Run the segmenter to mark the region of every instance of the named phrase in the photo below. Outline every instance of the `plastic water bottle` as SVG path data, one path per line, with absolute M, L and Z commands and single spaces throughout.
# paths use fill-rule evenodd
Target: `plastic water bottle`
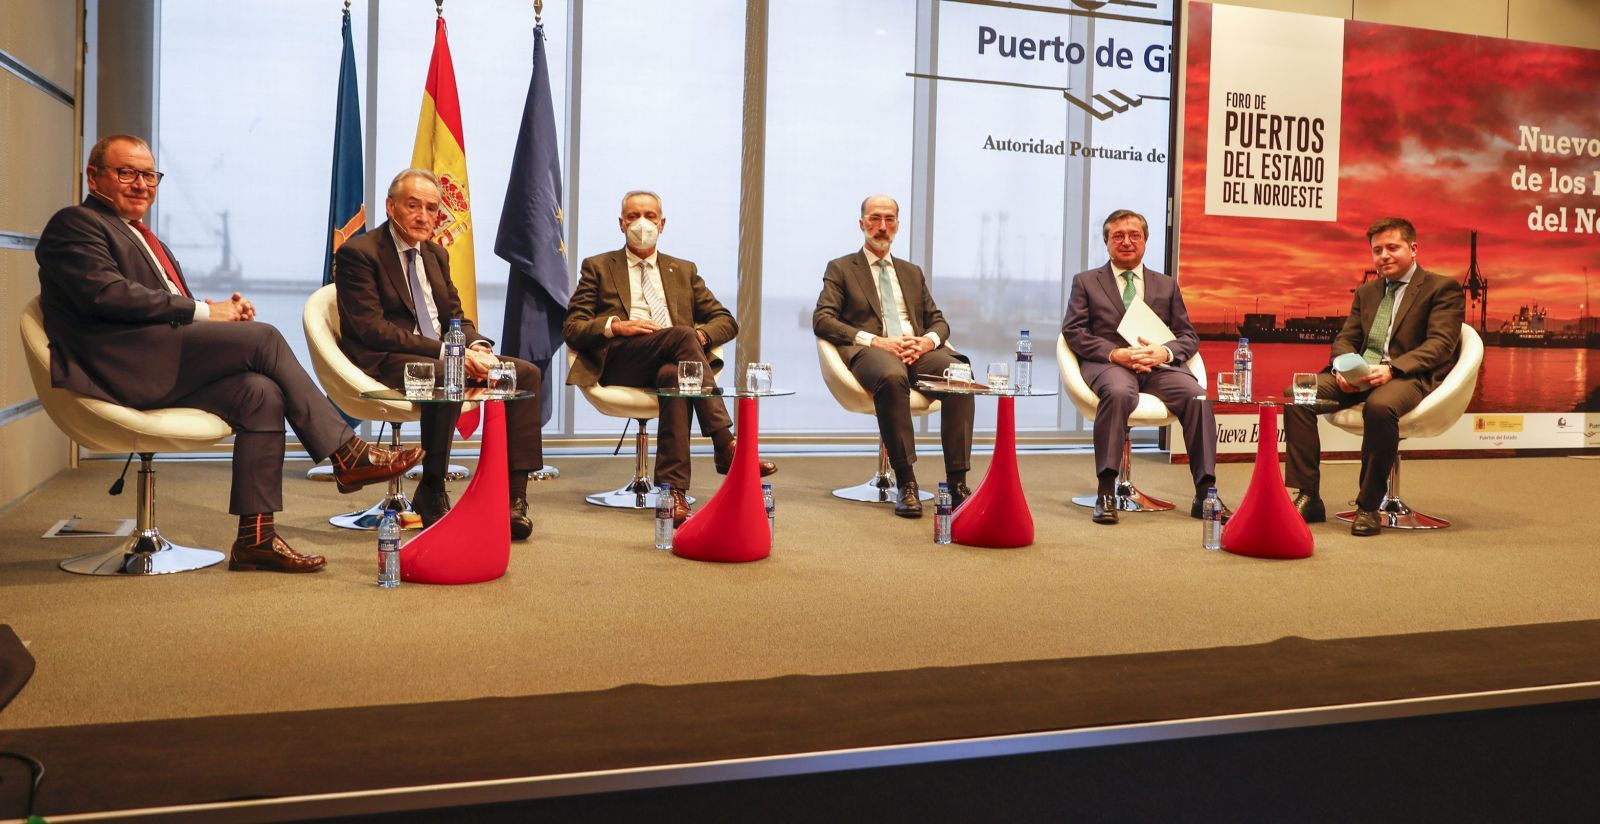
M 379 564 L 378 585 L 383 588 L 394 588 L 400 584 L 400 526 L 396 511 L 392 509 L 386 509 L 377 529 L 378 537 Z
M 1249 342 L 1248 338 L 1241 337 L 1234 355 L 1234 371 L 1238 373 L 1240 391 L 1242 399 L 1248 402 L 1254 397 L 1252 384 L 1253 366 L 1253 357 L 1248 346 Z
M 1209 487 L 1202 505 L 1202 524 L 1203 528 L 1202 543 L 1202 548 L 1206 550 L 1221 550 L 1222 518 L 1223 509 L 1215 487 Z
M 947 482 L 940 482 L 935 500 L 934 539 L 935 544 L 952 544 L 953 499 Z
M 775 542 L 775 501 L 772 484 L 768 483 L 762 483 L 762 496 L 765 509 L 769 524 L 769 533 Z
M 1033 350 L 1029 330 L 1023 329 L 1016 345 L 1015 356 L 1015 364 L 1012 372 L 1014 390 L 1019 393 L 1027 393 L 1031 391 L 1031 373 L 1033 362 Z
M 673 546 L 674 531 L 675 527 L 673 513 L 673 498 L 671 494 L 671 485 L 667 483 L 660 483 L 656 508 L 655 533 L 655 548 L 661 550 L 671 550 Z
M 443 366 L 444 370 L 443 387 L 447 396 L 454 397 L 463 395 L 465 387 L 465 360 L 466 342 L 460 319 L 451 319 L 449 331 L 445 334 Z

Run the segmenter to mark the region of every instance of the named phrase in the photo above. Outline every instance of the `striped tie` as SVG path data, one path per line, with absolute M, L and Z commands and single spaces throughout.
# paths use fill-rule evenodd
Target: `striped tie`
M 664 328 L 672 325 L 668 309 L 659 278 L 651 276 L 652 265 L 648 260 L 640 261 L 641 283 L 644 297 L 653 322 Z
M 1363 357 L 1369 364 L 1379 364 L 1384 358 L 1384 346 L 1390 328 L 1395 293 L 1402 284 L 1400 281 L 1391 281 L 1386 284 L 1385 294 L 1380 302 L 1371 328 L 1369 332 Z

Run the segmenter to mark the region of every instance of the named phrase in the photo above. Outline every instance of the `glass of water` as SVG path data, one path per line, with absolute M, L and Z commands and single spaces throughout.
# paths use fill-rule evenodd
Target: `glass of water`
M 697 393 L 701 391 L 703 375 L 703 363 L 696 361 L 681 361 L 678 365 L 678 391 L 686 393 Z
M 1293 375 L 1292 391 L 1294 403 L 1300 405 L 1315 404 L 1317 396 L 1317 377 L 1315 373 L 1298 372 Z
M 1010 364 L 1006 362 L 995 362 L 989 364 L 987 374 L 989 387 L 993 391 L 1005 390 L 1008 386 L 1010 381 Z
M 413 362 L 405 364 L 404 370 L 404 390 L 407 398 L 422 398 L 431 396 L 435 385 L 434 372 L 434 364 L 430 362 Z
M 943 377 L 950 383 L 954 385 L 969 384 L 973 383 L 973 372 L 970 364 L 957 362 L 950 365 L 943 370 Z
M 508 397 L 516 392 L 516 364 L 511 361 L 499 361 L 488 369 L 486 384 L 488 390 L 491 394 Z
M 1217 401 L 1222 402 L 1241 402 L 1241 384 L 1239 373 L 1234 371 L 1222 371 L 1217 373 L 1216 378 Z
M 746 369 L 746 391 L 754 393 L 769 393 L 772 389 L 772 365 L 768 363 L 749 363 Z

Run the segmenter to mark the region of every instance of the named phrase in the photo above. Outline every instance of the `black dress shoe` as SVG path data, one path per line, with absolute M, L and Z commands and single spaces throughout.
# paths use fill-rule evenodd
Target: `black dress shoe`
M 513 540 L 521 541 L 527 539 L 531 534 L 533 526 L 531 519 L 527 516 L 528 502 L 524 497 L 517 497 L 510 502 L 510 532 Z
M 923 507 L 916 481 L 911 481 L 900 486 L 898 499 L 895 505 L 895 514 L 901 517 L 917 519 L 922 517 Z
M 1192 500 L 1190 516 L 1195 519 L 1203 519 L 1204 515 L 1204 502 L 1207 495 L 1196 495 Z M 1220 520 L 1225 523 L 1232 517 L 1233 512 L 1226 504 L 1221 501 L 1219 496 L 1219 501 L 1222 511 Z
M 1379 535 L 1381 529 L 1379 516 L 1376 511 L 1358 509 L 1352 523 L 1351 534 L 1358 537 L 1367 537 Z
M 424 527 L 431 526 L 442 518 L 451 508 L 451 503 L 448 493 L 443 490 L 434 491 L 418 488 L 415 492 L 412 499 L 412 509 L 422 520 Z
M 966 482 L 956 484 L 950 485 L 949 489 L 952 499 L 953 508 L 958 507 L 973 493 Z
M 1306 523 L 1320 523 L 1326 521 L 1326 514 L 1324 505 L 1320 497 L 1303 492 L 1298 492 L 1293 502 L 1293 506 Z
M 1092 512 L 1093 523 L 1109 525 L 1116 525 L 1119 521 L 1117 499 L 1116 495 L 1097 495 Z

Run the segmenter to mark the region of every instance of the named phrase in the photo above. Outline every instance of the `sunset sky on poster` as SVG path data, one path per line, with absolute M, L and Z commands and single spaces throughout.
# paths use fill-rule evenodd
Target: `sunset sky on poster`
M 1539 204 L 1547 212 L 1566 206 L 1569 229 L 1576 229 L 1575 208 L 1600 209 L 1600 156 L 1519 151 L 1519 126 L 1537 126 L 1547 134 L 1579 136 L 1600 147 L 1600 52 L 1359 22 L 1346 22 L 1337 222 L 1208 216 L 1204 201 L 1212 6 L 1195 2 L 1190 7 L 1181 213 L 1178 258 L 1186 303 L 1196 324 L 1204 328 L 1255 310 L 1286 316 L 1347 314 L 1353 289 L 1372 265 L 1363 230 L 1378 216 L 1408 217 L 1419 229 L 1419 262 L 1427 269 L 1460 279 L 1468 268 L 1470 231 L 1479 231 L 1478 267 L 1490 284 L 1489 316 L 1492 329 L 1530 302 L 1548 308 L 1551 329 L 1556 330 L 1580 317 L 1585 299 L 1585 266 L 1592 300 L 1600 302 L 1600 235 L 1529 230 L 1528 215 Z M 1549 169 L 1585 180 L 1585 194 L 1516 191 L 1511 178 L 1521 164 L 1549 179 Z

